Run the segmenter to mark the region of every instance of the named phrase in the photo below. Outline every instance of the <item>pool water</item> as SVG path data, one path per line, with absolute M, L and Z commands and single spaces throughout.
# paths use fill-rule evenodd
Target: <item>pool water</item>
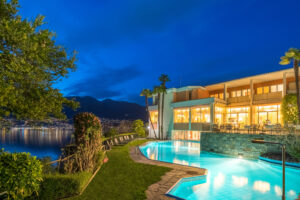
M 5 151 L 14 152 L 29 152 L 30 154 L 39 158 L 48 157 L 52 160 L 56 160 L 60 156 L 61 152 L 61 148 L 70 143 L 71 139 L 72 131 L 71 129 L 59 129 L 61 128 L 53 129 L 43 129 L 21 128 L 12 128 L 8 130 L 4 129 L 0 130 L 0 149 L 4 148 Z
M 169 193 L 170 195 L 189 200 L 201 199 L 206 200 L 246 200 L 267 199 L 265 200 L 281 199 L 282 191 L 282 169 L 280 165 L 271 164 L 257 160 L 250 160 L 231 157 L 213 153 L 200 151 L 200 143 L 189 141 L 164 141 L 162 142 L 151 142 L 144 146 L 140 147 L 141 152 L 150 159 L 180 164 L 197 167 L 206 168 L 208 171 L 207 176 L 187 178 L 182 179 Z M 293 200 L 297 198 L 300 191 L 300 169 L 286 167 L 286 199 Z

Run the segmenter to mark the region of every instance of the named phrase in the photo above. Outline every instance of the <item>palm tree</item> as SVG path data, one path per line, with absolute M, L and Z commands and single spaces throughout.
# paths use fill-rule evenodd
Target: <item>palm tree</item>
M 160 100 L 161 96 L 162 89 L 161 91 L 161 86 L 154 86 L 153 93 L 151 94 L 155 94 L 158 95 L 158 136 L 160 140 L 161 138 L 161 104 Z
M 149 98 L 152 94 L 152 92 L 148 89 L 143 89 L 140 95 L 141 96 L 145 96 L 145 99 L 146 111 L 150 120 L 150 122 L 153 132 L 154 130 L 154 135 L 157 140 L 157 138 L 156 131 L 155 131 L 152 120 L 150 114 L 148 100 L 148 96 Z
M 169 75 L 161 74 L 160 78 L 159 76 L 159 81 L 161 81 L 161 85 L 162 99 L 162 104 L 161 113 L 162 117 L 161 122 L 161 131 L 163 136 L 163 122 L 164 116 L 163 118 L 164 114 L 163 116 L 164 112 L 164 101 L 166 90 L 166 82 L 169 82 L 170 80 L 168 76 Z
M 293 65 L 295 77 L 296 89 L 297 102 L 298 112 L 298 123 L 299 125 L 300 115 L 300 100 L 299 83 L 299 70 L 300 54 L 300 50 L 295 48 L 290 48 L 285 54 L 285 56 L 283 56 L 279 59 L 281 59 L 280 64 L 282 65 L 286 65 L 290 64 L 293 59 Z

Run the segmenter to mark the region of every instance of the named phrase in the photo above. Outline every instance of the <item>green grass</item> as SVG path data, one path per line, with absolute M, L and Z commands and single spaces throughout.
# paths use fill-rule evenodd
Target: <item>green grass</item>
M 133 200 L 131 199 L 139 200 L 146 199 L 145 191 L 146 191 L 148 187 L 154 183 L 159 181 L 161 176 L 170 170 L 170 168 L 158 166 L 136 163 L 130 158 L 129 153 L 129 147 L 139 145 L 147 141 L 148 140 L 137 140 L 131 142 L 125 146 L 115 147 L 110 151 L 107 152 L 109 162 L 103 165 L 99 172 L 97 174 L 81 196 L 73 198 L 71 199 L 76 200 L 88 200 L 92 199 L 107 200 Z

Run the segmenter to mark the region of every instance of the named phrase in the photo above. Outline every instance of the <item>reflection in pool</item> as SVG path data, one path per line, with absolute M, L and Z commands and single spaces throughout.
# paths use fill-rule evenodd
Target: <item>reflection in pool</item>
M 181 198 L 190 200 L 201 199 L 226 199 L 231 200 L 235 199 L 239 200 L 266 199 L 266 200 L 281 199 L 282 190 L 281 185 L 281 174 L 282 170 L 281 166 L 258 161 L 235 158 L 208 152 L 200 152 L 200 143 L 187 141 L 166 141 L 162 142 L 152 142 L 140 148 L 144 155 L 151 159 L 180 164 L 205 168 L 209 170 L 205 180 L 201 179 L 189 178 L 183 179 L 168 193 Z M 286 199 L 294 200 L 300 192 L 300 169 L 286 167 Z
M 63 129 L 55 128 L 48 129 L 46 128 L 42 129 L 20 128 L 12 128 L 9 130 L 4 129 L 0 130 L 0 149 L 3 148 L 7 151 L 12 152 L 28 152 L 37 157 L 40 158 L 47 156 L 50 156 L 53 161 L 58 158 L 61 152 L 61 148 L 67 144 L 69 144 L 71 140 L 72 130 L 70 129 Z

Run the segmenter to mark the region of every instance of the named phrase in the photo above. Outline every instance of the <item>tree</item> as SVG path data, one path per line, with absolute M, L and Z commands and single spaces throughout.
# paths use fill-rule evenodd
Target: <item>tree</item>
M 154 94 L 158 95 L 158 138 L 160 139 L 162 138 L 161 127 L 161 97 L 162 87 L 160 86 L 154 86 L 153 93 Z
M 17 0 L 5 1 L 7 0 L 0 0 L 0 117 L 7 116 L 13 116 L 19 119 L 32 119 L 39 120 L 51 117 L 64 118 L 65 116 L 62 112 L 63 106 L 67 105 L 74 108 L 78 106 L 74 101 L 64 98 L 58 89 L 54 89 L 53 85 L 59 81 L 71 71 L 75 71 L 75 52 L 68 55 L 65 48 L 56 44 L 55 40 L 54 33 L 47 29 L 41 27 L 44 23 L 44 16 L 38 16 L 32 20 L 24 19 L 18 14 L 19 5 Z
M 150 97 L 152 93 L 149 89 L 143 89 L 140 95 L 141 96 L 145 96 L 145 99 L 146 111 L 148 115 L 148 119 L 149 118 L 152 129 L 154 131 L 154 135 L 157 140 L 156 130 L 155 132 L 154 126 L 150 115 L 148 100 L 148 97 Z
M 300 60 L 300 50 L 295 48 L 290 48 L 285 54 L 285 56 L 283 56 L 279 59 L 281 59 L 280 64 L 283 65 L 287 65 L 291 63 L 291 61 L 293 61 L 293 65 L 295 78 L 296 90 L 297 101 L 298 115 L 298 119 L 297 123 L 299 123 L 300 115 L 300 100 L 299 83 L 299 64 L 298 64 Z
M 166 90 L 166 82 L 169 82 L 170 80 L 168 76 L 169 75 L 161 74 L 160 78 L 159 76 L 159 81 L 161 81 L 161 85 L 162 97 L 162 101 L 161 116 L 162 114 L 161 123 L 161 130 L 163 136 L 164 130 L 163 124 L 164 114 L 164 101 Z
M 143 137 L 145 136 L 145 132 L 144 123 L 142 120 L 138 119 L 139 120 L 135 120 L 133 123 L 133 127 L 132 128 L 134 133 L 138 134 L 138 135 Z
M 298 121 L 298 115 L 297 102 L 297 98 L 296 94 L 289 94 L 285 95 L 282 101 L 281 110 L 282 115 L 284 123 L 292 122 L 293 123 L 297 123 Z

